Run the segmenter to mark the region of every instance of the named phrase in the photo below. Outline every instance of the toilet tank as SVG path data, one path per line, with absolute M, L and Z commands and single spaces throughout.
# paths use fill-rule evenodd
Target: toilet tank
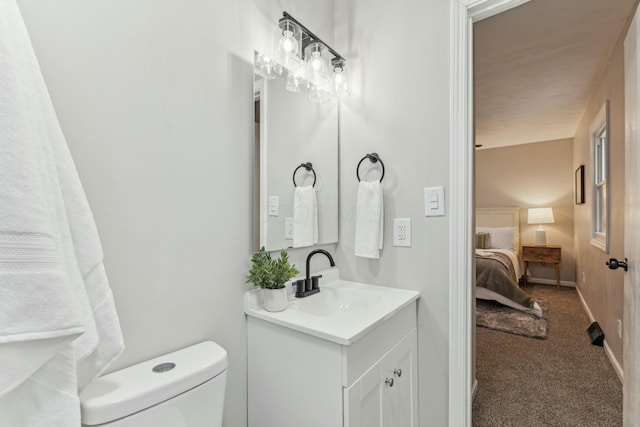
M 208 341 L 102 376 L 90 384 L 80 395 L 83 426 L 128 427 L 138 426 L 177 427 L 221 426 L 226 382 L 227 354 L 223 348 L 214 342 Z

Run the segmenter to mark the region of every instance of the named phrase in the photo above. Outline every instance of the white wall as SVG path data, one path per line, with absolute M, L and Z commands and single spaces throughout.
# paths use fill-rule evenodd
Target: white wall
M 331 43 L 334 19 L 332 2 L 308 2 L 301 0 L 225 0 L 57 1 L 19 0 L 38 58 L 101 233 L 106 265 L 125 337 L 126 351 L 113 368 L 120 368 L 204 340 L 216 340 L 230 352 L 225 425 L 231 427 L 246 425 L 246 331 L 242 299 L 252 246 L 251 224 L 252 204 L 252 73 L 253 49 L 268 50 L 273 27 L 285 9 Z M 305 251 L 292 254 L 298 265 L 304 259 Z
M 224 425 L 231 427 L 246 425 L 246 331 L 241 299 L 252 246 L 251 226 L 252 50 L 268 50 L 273 26 L 285 9 L 330 43 L 336 21 L 336 47 L 348 60 L 353 95 L 342 108 L 340 168 L 340 245 L 329 247 L 347 278 L 420 290 L 419 323 L 420 411 L 423 425 L 447 425 L 448 404 L 448 217 L 424 218 L 423 186 L 449 186 L 449 0 L 414 1 L 353 0 L 334 3 L 291 0 L 94 1 L 66 0 L 46 2 L 19 0 L 49 87 L 102 236 L 107 267 L 119 311 L 127 347 L 115 369 L 209 338 L 221 343 L 231 354 Z M 379 261 L 358 259 L 353 255 L 354 217 L 356 187 L 355 166 L 366 153 L 378 152 L 385 163 L 385 248 Z M 391 247 L 392 217 L 413 218 L 413 248 Z M 302 268 L 308 250 L 292 251 L 292 260 Z
M 448 283 L 449 217 L 424 218 L 423 187 L 428 186 L 448 186 L 449 166 L 449 0 L 420 1 L 414 0 L 400 0 L 392 3 L 384 0 L 353 0 L 336 3 L 336 48 L 347 57 L 352 95 L 341 108 L 340 175 L 340 239 L 337 262 L 345 276 L 350 279 L 419 290 L 422 295 L 419 305 L 419 391 L 421 426 L 447 426 L 448 408 Z M 364 154 L 377 151 L 387 168 L 384 183 L 385 222 L 384 247 L 379 261 L 354 257 L 354 224 L 357 183 L 356 166 Z M 392 247 L 391 224 L 394 217 L 412 217 L 412 248 Z M 371 180 L 380 175 L 371 174 Z

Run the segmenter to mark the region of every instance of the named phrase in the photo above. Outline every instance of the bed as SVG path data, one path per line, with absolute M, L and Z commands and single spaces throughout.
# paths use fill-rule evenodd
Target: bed
M 520 208 L 476 208 L 476 276 L 475 297 L 479 299 L 496 301 L 509 307 L 541 317 L 542 313 L 541 307 L 528 295 L 521 289 L 518 283 L 523 276 L 523 265 L 519 250 L 519 214 Z

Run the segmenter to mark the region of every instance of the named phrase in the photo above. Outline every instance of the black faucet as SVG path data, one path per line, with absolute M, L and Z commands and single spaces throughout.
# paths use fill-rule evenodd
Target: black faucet
M 320 253 L 325 255 L 329 260 L 331 267 L 335 267 L 335 263 L 333 258 L 330 253 L 322 249 L 317 249 L 310 252 L 306 260 L 306 278 L 298 280 L 293 284 L 297 287 L 295 295 L 298 298 L 302 298 L 319 292 L 319 281 L 320 275 L 310 277 L 310 261 L 313 255 Z

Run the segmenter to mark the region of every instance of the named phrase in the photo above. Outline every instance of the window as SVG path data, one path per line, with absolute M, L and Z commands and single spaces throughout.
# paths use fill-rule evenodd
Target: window
M 592 235 L 591 244 L 608 253 L 609 249 L 608 227 L 609 209 L 609 188 L 608 184 L 609 154 L 609 104 L 607 100 L 602 107 L 592 125 L 590 131 L 592 142 L 592 162 L 593 166 L 592 173 L 592 199 L 593 203 L 592 226 Z

